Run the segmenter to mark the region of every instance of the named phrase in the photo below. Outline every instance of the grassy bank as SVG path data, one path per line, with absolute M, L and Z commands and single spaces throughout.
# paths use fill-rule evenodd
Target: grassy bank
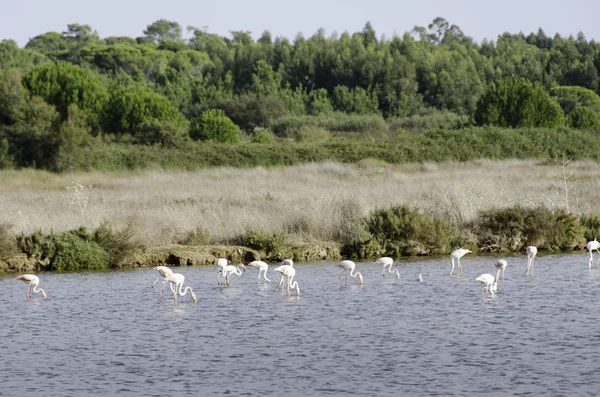
M 368 161 L 355 165 L 331 163 L 310 164 L 280 168 L 217 168 L 192 171 L 153 170 L 119 173 L 54 174 L 29 170 L 0 172 L 0 205 L 5 209 L 0 220 L 5 223 L 9 241 L 16 236 L 30 237 L 38 231 L 44 236 L 72 231 L 81 239 L 98 245 L 109 254 L 109 260 L 97 252 L 101 266 L 116 266 L 108 241 L 128 241 L 133 252 L 172 245 L 193 246 L 243 246 L 260 253 L 260 257 L 275 260 L 289 256 L 302 257 L 300 248 L 325 242 L 339 246 L 337 255 L 359 256 L 394 255 L 444 255 L 453 247 L 461 245 L 487 252 L 520 251 L 525 244 L 536 244 L 548 250 L 578 249 L 589 238 L 595 238 L 596 195 L 600 187 L 600 168 L 596 162 L 572 162 L 563 167 L 561 163 L 510 160 L 436 164 L 376 165 Z M 528 226 L 566 236 L 562 242 L 556 237 L 537 234 Z M 112 233 L 103 242 L 94 234 L 106 227 Z M 71 237 L 61 236 L 59 244 L 74 245 Z M 510 214 L 493 214 L 508 207 Z M 567 179 L 570 190 L 565 192 L 565 177 L 572 173 Z M 75 232 L 83 226 L 88 236 Z M 393 227 L 387 230 L 383 220 L 388 220 Z

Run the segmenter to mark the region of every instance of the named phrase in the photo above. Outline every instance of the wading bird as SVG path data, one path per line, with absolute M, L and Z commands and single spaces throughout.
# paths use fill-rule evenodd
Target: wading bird
M 253 261 L 248 264 L 248 265 L 256 268 L 259 269 L 258 278 L 258 282 L 260 285 L 261 281 L 261 272 L 263 275 L 265 280 L 271 283 L 271 282 L 267 277 L 266 275 L 268 270 L 268 264 L 262 261 Z
M 482 293 L 488 292 L 493 295 L 497 290 L 497 286 L 498 278 L 502 269 L 497 267 L 496 277 L 490 274 L 482 274 L 475 280 L 485 285 L 482 287 Z
M 382 257 L 377 259 L 373 262 L 379 263 L 383 265 L 382 273 L 381 276 L 385 278 L 385 272 L 387 267 L 389 273 L 396 273 L 398 279 L 400 276 L 398 269 L 393 269 L 392 271 L 392 268 L 396 263 L 392 258 L 388 257 Z
M 420 273 L 419 273 L 417 281 L 419 282 L 423 282 L 422 274 Z
M 284 259 L 280 264 L 279 268 L 280 267 L 287 266 L 293 267 L 294 265 L 294 263 L 292 259 Z M 282 276 L 276 288 L 276 292 L 281 286 L 285 287 L 284 283 L 285 277 L 285 276 L 282 272 Z M 277 271 L 280 272 L 281 274 L 281 271 Z
M 174 302 L 177 303 L 177 295 L 183 296 L 187 293 L 188 289 L 195 304 L 197 300 L 196 297 L 191 287 L 186 287 L 184 291 L 182 291 L 183 285 L 185 278 L 182 274 L 177 273 L 173 273 L 165 278 L 164 282 L 168 282 L 175 285 L 173 292 Z
M 454 262 L 456 259 L 457 263 L 457 274 L 462 274 L 462 265 L 460 259 L 461 258 L 465 255 L 472 252 L 473 251 L 467 250 L 469 249 L 458 248 L 450 254 L 452 267 L 450 272 L 449 274 L 450 276 L 453 272 L 455 263 Z
M 283 296 L 283 291 L 285 287 L 284 280 L 287 276 L 287 286 L 288 296 L 290 296 L 290 289 L 296 289 L 297 296 L 300 296 L 300 292 L 298 282 L 295 280 L 293 280 L 295 276 L 295 270 L 292 265 L 282 265 L 273 269 L 274 271 L 282 274 L 282 278 L 275 291 L 277 292 L 280 287 L 282 287 L 282 294 Z
M 593 263 L 593 252 L 591 251 L 595 250 L 600 254 L 600 242 L 599 242 L 595 239 L 591 241 L 589 241 L 586 245 L 586 247 L 589 252 L 589 256 L 588 269 L 591 270 Z M 597 263 L 596 266 L 597 268 L 600 263 L 600 257 Z
M 173 274 L 173 272 L 169 267 L 163 266 L 157 266 L 152 269 L 158 271 L 163 278 Z M 163 281 L 161 291 L 161 296 L 164 296 L 164 292 L 165 284 Z M 155 280 L 156 281 L 152 284 L 152 288 L 154 288 L 155 284 L 162 278 L 160 277 Z M 169 284 L 170 288 L 173 293 L 173 285 Z
M 221 281 L 221 277 L 223 276 L 223 270 L 227 265 L 228 267 L 228 260 L 224 258 L 218 258 L 217 261 L 217 265 L 219 269 L 217 277 L 218 285 L 223 285 L 221 284 L 225 282 L 223 281 L 225 280 Z
M 359 280 L 361 285 L 363 282 L 363 277 L 361 273 L 357 271 L 355 273 L 355 268 L 356 264 L 353 261 L 349 260 L 344 260 L 340 262 L 339 262 L 337 266 L 341 267 L 343 270 L 339 277 L 338 277 L 341 283 L 345 282 L 347 285 L 347 276 L 349 271 L 351 277 L 354 278 L 358 277 Z M 344 276 L 345 274 L 345 281 L 343 282 L 342 282 L 341 277 Z
M 537 248 L 534 246 L 529 246 L 526 248 L 527 258 L 527 267 L 524 273 L 524 275 L 532 275 L 533 273 L 533 266 L 535 257 L 537 254 Z
M 33 289 L 33 293 L 41 292 L 44 300 L 46 297 L 46 293 L 42 288 L 38 288 L 39 283 L 39 279 L 37 276 L 29 274 L 24 274 L 16 277 L 17 280 L 21 280 L 27 283 L 28 287 L 26 297 L 28 299 L 32 298 L 31 292 Z
M 498 269 L 502 271 L 502 284 L 504 284 L 504 273 L 507 266 L 507 261 L 502 259 L 500 259 L 496 262 L 495 266 L 497 270 Z
M 230 280 L 231 274 L 236 274 L 237 276 L 241 276 L 243 271 L 247 270 L 243 264 L 244 263 L 239 263 L 237 266 L 229 265 L 223 268 L 223 276 L 225 280 L 226 285 L 230 287 Z

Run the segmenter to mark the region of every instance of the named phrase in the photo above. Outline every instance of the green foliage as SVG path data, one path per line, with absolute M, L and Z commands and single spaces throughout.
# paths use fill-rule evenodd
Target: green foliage
M 311 91 L 308 95 L 308 112 L 312 115 L 317 115 L 328 114 L 333 111 L 333 107 L 330 100 L 329 95 L 326 89 L 323 88 Z
M 395 131 L 399 129 L 423 131 L 434 129 L 446 129 L 448 130 L 464 128 L 470 125 L 468 116 L 463 115 L 459 115 L 446 110 L 427 109 L 429 110 L 421 114 L 415 114 L 410 116 L 393 118 L 388 119 L 389 127 L 391 131 Z
M 596 112 L 592 108 L 584 106 L 579 106 L 570 112 L 566 118 L 566 124 L 572 128 L 583 129 L 600 129 L 600 121 Z
M 93 237 L 93 241 L 99 245 L 109 255 L 109 262 L 111 267 L 118 267 L 127 259 L 131 257 L 137 252 L 141 251 L 144 247 L 135 239 L 135 228 L 130 222 L 121 230 L 115 231 L 108 222 L 103 222 L 94 232 Z
M 267 144 L 271 144 L 273 143 L 275 138 L 274 136 L 269 130 L 258 128 L 259 129 L 255 129 L 254 134 L 251 141 L 253 143 Z
M 516 207 L 484 211 L 479 214 L 475 227 L 479 246 L 482 252 L 517 252 L 524 251 L 527 246 L 532 245 L 537 246 L 539 250 L 570 250 L 581 245 L 581 229 L 576 217 L 561 210 L 553 211 L 545 207 L 527 208 L 516 206 Z
M 576 86 L 557 86 L 559 87 L 554 87 L 550 90 L 550 94 L 561 106 L 565 114 L 569 115 L 572 111 L 581 106 L 591 108 L 596 114 L 600 115 L 600 96 L 593 91 L 587 88 Z
M 187 138 L 189 140 L 188 132 L 186 128 L 175 126 L 171 121 L 146 120 L 140 125 L 138 130 L 135 134 L 135 141 L 138 143 L 148 145 L 153 145 L 158 144 L 167 147 L 174 147 L 181 146 Z
M 17 253 L 17 245 L 16 241 L 15 236 L 11 234 L 12 225 L 6 222 L 0 222 L 0 260 L 9 258 Z
M 326 130 L 320 127 L 316 126 L 312 126 L 304 125 L 299 128 L 293 136 L 298 142 L 307 142 L 316 143 L 325 141 L 331 137 L 331 134 Z
M 63 271 L 98 270 L 109 268 L 110 258 L 108 253 L 100 246 L 96 242 L 83 238 L 72 231 L 70 232 L 58 233 L 53 235 L 53 241 L 55 248 L 54 254 L 50 260 L 50 270 Z
M 240 135 L 237 127 L 225 114 L 221 109 L 212 109 L 205 112 L 198 118 L 192 120 L 190 127 L 190 135 L 192 139 L 204 141 L 211 140 L 224 143 L 240 143 Z
M 373 94 L 360 87 L 356 87 L 351 89 L 346 86 L 336 86 L 334 89 L 332 99 L 333 107 L 336 111 L 340 111 L 348 113 L 365 114 L 379 114 L 379 105 L 377 97 Z
M 495 125 L 505 127 L 555 127 L 563 125 L 563 113 L 560 105 L 549 96 L 542 87 L 536 86 L 529 81 L 522 78 L 510 78 L 497 81 L 483 94 L 477 103 L 477 108 L 474 115 L 474 122 L 479 125 Z
M 200 226 L 198 226 L 192 231 L 187 232 L 185 236 L 179 241 L 179 244 L 186 245 L 192 245 L 199 246 L 208 244 L 210 240 L 210 231 Z
M 165 122 L 170 122 L 174 126 L 178 128 L 185 128 L 187 122 L 182 115 L 170 102 L 167 98 L 157 93 L 150 88 L 142 84 L 137 83 L 133 83 L 129 85 L 120 85 L 111 90 L 110 97 L 105 109 L 104 118 L 104 128 L 106 132 L 121 133 L 136 133 L 140 128 L 145 123 L 155 120 Z
M 269 126 L 273 120 L 285 115 L 286 111 L 282 102 L 278 97 L 272 96 L 261 96 L 248 94 L 244 94 L 232 99 L 224 101 L 218 104 L 217 107 L 223 110 L 228 117 L 239 127 L 246 132 L 250 132 L 257 128 L 264 128 Z
M 40 96 L 48 103 L 54 105 L 61 116 L 62 120 L 67 119 L 69 106 L 75 104 L 87 114 L 88 123 L 94 131 L 99 131 L 101 113 L 108 99 L 107 87 L 102 83 L 98 75 L 92 71 L 69 63 L 60 61 L 52 64 L 44 64 L 33 69 L 23 77 L 23 82 L 32 94 Z
M 315 116 L 290 116 L 282 117 L 272 122 L 270 127 L 276 136 L 287 137 L 297 137 L 299 130 L 303 127 L 321 128 L 335 134 L 344 135 L 360 135 L 364 137 L 379 136 L 385 136 L 389 131 L 387 123 L 381 116 L 371 115 L 350 115 L 338 112 L 314 117 Z
M 148 26 L 144 33 L 147 38 L 152 41 L 160 43 L 170 40 L 175 41 L 182 41 L 182 29 L 180 25 L 176 22 L 168 21 L 164 19 L 161 19 Z
M 593 214 L 582 214 L 579 220 L 581 225 L 583 229 L 583 234 L 586 241 L 588 241 L 600 238 L 600 216 Z
M 16 239 L 19 250 L 28 256 L 49 262 L 54 257 L 56 250 L 56 248 L 53 235 L 47 235 L 40 230 L 28 235 L 21 233 Z
M 422 213 L 405 205 L 400 205 L 385 209 L 374 211 L 368 218 L 366 222 L 366 230 L 360 231 L 359 235 L 352 240 L 354 247 L 354 255 L 358 256 L 363 252 L 374 252 L 373 248 L 366 249 L 357 244 L 361 239 L 367 246 L 378 247 L 379 255 L 383 255 L 395 257 L 400 256 L 423 255 L 438 255 L 450 252 L 460 234 L 458 226 L 445 219 L 433 217 L 427 214 Z
M 295 250 L 289 236 L 286 232 L 282 231 L 267 232 L 259 229 L 255 230 L 249 229 L 239 239 L 239 244 L 263 252 L 266 254 L 266 259 L 276 261 L 294 257 Z
M 87 123 L 85 113 L 78 108 L 75 104 L 69 106 L 67 117 L 60 126 L 57 138 L 57 149 L 52 170 L 60 172 L 86 169 L 86 158 L 89 153 L 98 144 L 97 140 L 90 135 L 90 129 Z
M 18 68 L 22 70 L 28 70 L 37 65 L 47 62 L 49 61 L 45 56 L 33 51 L 26 49 L 20 49 L 15 41 L 11 40 L 2 40 L 0 43 L 0 70 L 7 70 L 13 68 Z

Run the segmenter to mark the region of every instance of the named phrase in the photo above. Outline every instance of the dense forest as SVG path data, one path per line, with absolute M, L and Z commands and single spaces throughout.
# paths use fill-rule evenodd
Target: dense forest
M 65 32 L 50 32 L 34 37 L 22 49 L 12 40 L 0 41 L 0 168 L 36 167 L 55 171 L 144 167 L 150 163 L 191 168 L 212 165 L 250 166 L 324 160 L 353 161 L 371 157 L 390 162 L 436 160 L 465 160 L 476 157 L 505 158 L 568 156 L 598 159 L 599 154 L 592 149 L 600 127 L 600 44 L 579 34 L 575 37 L 547 36 L 542 29 L 528 35 L 503 33 L 495 40 L 478 43 L 443 18 L 436 18 L 431 24 L 391 38 L 379 37 L 369 22 L 360 32 L 326 35 L 322 29 L 307 39 L 299 34 L 292 40 L 265 32 L 255 41 L 249 32 L 233 31 L 228 38 L 189 26 L 190 39 L 184 39 L 180 24 L 162 19 L 148 25 L 142 37 L 99 37 L 90 25 L 69 24 Z

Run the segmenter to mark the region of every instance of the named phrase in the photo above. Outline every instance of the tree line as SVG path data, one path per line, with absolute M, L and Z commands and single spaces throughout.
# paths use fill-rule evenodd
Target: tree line
M 430 24 L 391 38 L 379 37 L 369 22 L 360 32 L 325 35 L 323 28 L 307 39 L 299 33 L 293 40 L 283 37 L 273 38 L 267 30 L 255 41 L 249 32 L 233 31 L 228 38 L 189 26 L 190 38 L 184 39 L 180 24 L 162 19 L 148 25 L 142 37 L 101 37 L 88 25 L 70 24 L 65 32 L 48 32 L 32 38 L 22 49 L 12 40 L 0 41 L 0 167 L 36 167 L 59 171 L 73 169 L 93 149 L 115 140 L 123 144 L 161 145 L 166 148 L 186 144 L 190 141 L 237 143 L 244 139 L 269 143 L 290 133 L 277 127 L 290 118 L 307 120 L 342 114 L 370 118 L 406 129 L 416 125 L 454 129 L 472 125 L 492 125 L 509 128 L 532 127 L 600 129 L 600 87 L 598 73 L 600 66 L 600 44 L 579 34 L 575 37 L 547 36 L 542 29 L 528 35 L 503 33 L 496 41 L 486 40 L 478 43 L 441 17 Z

